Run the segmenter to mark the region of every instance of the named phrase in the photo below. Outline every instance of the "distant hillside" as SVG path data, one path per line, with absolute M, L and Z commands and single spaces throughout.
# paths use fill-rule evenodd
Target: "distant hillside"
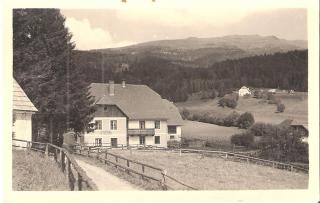
M 217 91 L 220 97 L 231 89 L 246 85 L 254 87 L 260 87 L 290 89 L 294 89 L 297 91 L 307 91 L 308 87 L 308 50 L 302 50 L 300 51 L 292 51 L 285 53 L 278 53 L 267 55 L 253 56 L 239 59 L 227 60 L 214 64 L 207 68 L 197 68 L 187 67 L 182 64 L 172 63 L 171 60 L 149 55 L 141 56 L 135 59 L 127 58 L 126 64 L 118 65 L 118 58 L 125 57 L 122 55 L 116 55 L 109 57 L 97 52 L 75 52 L 75 60 L 77 64 L 85 74 L 87 82 L 106 82 L 110 79 L 120 83 L 123 78 L 129 83 L 138 84 L 145 84 L 155 90 L 163 97 L 172 101 L 185 101 L 189 94 L 205 90 L 213 91 Z
M 207 38 L 197 38 L 193 37 L 184 39 L 168 40 L 164 40 L 147 42 L 125 47 L 108 49 L 92 50 L 92 52 L 99 52 L 103 53 L 109 57 L 114 57 L 119 58 L 119 56 L 124 56 L 130 61 L 139 58 L 143 55 L 150 55 L 169 60 L 173 63 L 182 65 L 188 67 L 195 67 L 199 68 L 210 67 L 212 64 L 229 59 L 237 59 L 250 56 L 266 54 L 270 54 L 278 52 L 286 52 L 292 50 L 296 50 L 307 49 L 307 41 L 299 40 L 290 40 L 280 39 L 274 36 L 244 35 L 232 35 L 230 36 Z M 119 64 L 126 60 L 118 61 Z

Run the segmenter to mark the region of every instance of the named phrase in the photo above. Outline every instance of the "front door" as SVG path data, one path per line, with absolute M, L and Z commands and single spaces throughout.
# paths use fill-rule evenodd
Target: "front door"
M 145 145 L 145 136 L 140 135 L 139 137 L 139 141 L 140 145 Z
M 117 138 L 111 138 L 111 147 L 116 148 L 118 146 L 117 142 Z

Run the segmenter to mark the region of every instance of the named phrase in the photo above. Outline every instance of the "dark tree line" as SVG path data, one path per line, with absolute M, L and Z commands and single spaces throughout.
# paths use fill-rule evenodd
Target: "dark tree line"
M 72 36 L 64 25 L 65 19 L 58 9 L 13 9 L 13 73 L 14 77 L 24 90 L 30 99 L 39 111 L 34 117 L 34 134 L 38 134 L 37 129 L 47 129 L 47 133 L 44 133 L 43 139 L 47 141 L 57 142 L 60 140 L 62 133 L 69 129 L 73 129 L 77 132 L 83 131 L 91 118 L 90 115 L 94 110 L 91 105 L 92 101 L 88 94 L 88 83 L 85 76 L 78 67 L 75 62 L 73 56 L 74 44 L 70 41 Z M 50 133 L 51 140 L 48 138 Z
M 307 49 L 302 51 L 292 51 L 285 53 L 280 53 L 243 58 L 235 60 L 228 60 L 215 64 L 209 68 L 190 68 L 177 63 L 151 55 L 145 54 L 143 57 L 126 54 L 116 54 L 79 51 L 75 52 L 75 56 L 78 65 L 85 74 L 88 82 L 106 82 L 111 79 L 119 82 L 124 78 L 128 83 L 141 84 L 146 84 L 159 93 L 163 97 L 175 102 L 180 101 L 185 101 L 189 94 L 201 91 L 214 91 L 218 92 L 218 96 L 223 96 L 232 89 L 239 88 L 243 85 L 255 87 L 293 89 L 297 91 L 307 91 L 308 71 Z M 122 63 L 128 64 L 130 69 L 123 71 L 120 68 Z

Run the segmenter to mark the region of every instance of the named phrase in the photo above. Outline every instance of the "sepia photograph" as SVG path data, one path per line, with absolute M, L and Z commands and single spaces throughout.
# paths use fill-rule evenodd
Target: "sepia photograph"
M 11 191 L 18 191 L 189 191 L 267 191 L 271 190 L 308 191 L 310 187 L 310 137 L 320 135 L 310 129 L 310 115 L 313 111 L 310 105 L 310 68 L 308 8 L 276 5 L 265 7 L 256 2 L 249 6 L 236 3 L 197 7 L 186 6 L 176 7 L 158 7 L 161 1 L 146 1 L 147 7 L 130 7 L 130 0 L 123 1 L 118 0 L 119 7 L 81 8 L 73 7 L 15 7 L 10 9 L 12 34 L 10 38 L 12 45 L 12 71 L 9 80 L 12 86 L 11 133 Z

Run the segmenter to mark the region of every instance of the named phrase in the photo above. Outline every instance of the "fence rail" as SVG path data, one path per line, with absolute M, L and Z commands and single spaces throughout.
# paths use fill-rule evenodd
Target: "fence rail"
M 29 141 L 17 139 L 12 139 L 14 143 L 12 146 L 16 148 L 23 148 L 28 150 L 32 150 L 44 153 L 47 157 L 52 156 L 65 175 L 68 181 L 70 191 L 79 190 L 77 191 L 86 190 L 97 190 L 96 184 L 87 176 L 85 172 L 77 163 L 74 159 L 69 153 L 66 149 L 59 147 L 50 143 L 45 143 Z M 18 145 L 19 142 L 22 145 Z
M 95 157 L 106 164 L 111 164 L 117 168 L 120 168 L 129 173 L 134 173 L 138 175 L 143 179 L 147 179 L 151 180 L 156 181 L 163 190 L 174 189 L 174 187 L 169 185 L 165 178 L 171 179 L 171 180 L 184 189 L 198 190 L 196 188 L 188 185 L 172 177 L 167 175 L 165 169 L 147 164 L 134 160 L 123 157 L 123 156 L 108 152 L 108 150 L 101 150 L 98 148 L 91 148 L 83 147 L 78 145 L 75 149 L 74 153 L 90 157 Z M 133 164 L 137 165 L 134 169 Z M 112 156 L 114 161 L 110 160 Z M 120 160 L 124 160 L 121 164 Z
M 183 153 L 197 153 L 205 155 L 206 154 L 213 154 L 222 155 L 224 158 L 229 159 L 227 158 L 236 159 L 252 163 L 264 165 L 268 166 L 272 166 L 274 168 L 283 169 L 291 171 L 297 171 L 304 172 L 308 173 L 308 169 L 306 168 L 301 167 L 286 163 L 279 162 L 275 161 L 262 159 L 231 152 L 217 151 L 202 150 L 190 149 L 174 149 L 176 150 L 171 150 L 173 151 Z

